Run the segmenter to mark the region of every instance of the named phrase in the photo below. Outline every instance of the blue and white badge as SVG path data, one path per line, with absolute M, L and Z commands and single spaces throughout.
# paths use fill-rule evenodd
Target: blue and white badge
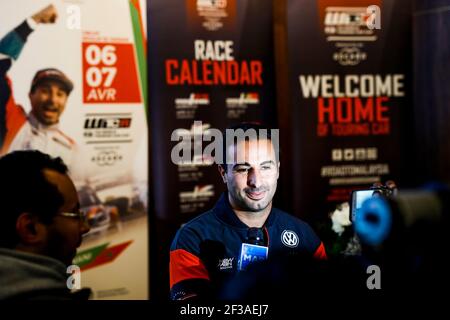
M 255 245 L 246 243 L 242 243 L 239 264 L 238 268 L 241 272 L 241 270 L 246 270 L 249 264 L 253 263 L 254 262 L 267 260 L 268 256 L 268 247 L 264 246 Z

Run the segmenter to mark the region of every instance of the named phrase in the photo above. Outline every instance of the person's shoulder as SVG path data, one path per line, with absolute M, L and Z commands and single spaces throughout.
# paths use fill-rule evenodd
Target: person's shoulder
M 202 227 L 207 224 L 208 225 L 214 221 L 215 217 L 213 209 L 211 209 L 193 218 L 183 225 L 182 229 L 186 228 L 189 229 L 198 229 L 196 228 Z
M 320 240 L 316 233 L 310 225 L 310 224 L 300 218 L 286 212 L 282 210 L 274 208 L 275 212 L 277 215 L 277 219 L 276 221 L 277 225 L 287 230 L 294 231 L 300 234 L 302 239 L 308 243 L 311 243 L 312 246 L 315 247 L 320 243 Z
M 291 224 L 294 226 L 297 226 L 303 228 L 310 228 L 309 224 L 303 220 L 298 217 L 295 216 L 282 210 L 277 208 L 273 208 L 273 210 L 276 214 L 278 223 Z
M 192 246 L 199 242 L 203 237 L 205 230 L 209 229 L 215 221 L 215 216 L 213 210 L 209 210 L 190 220 L 181 226 L 177 232 L 172 244 L 172 248 L 174 248 L 185 245 Z

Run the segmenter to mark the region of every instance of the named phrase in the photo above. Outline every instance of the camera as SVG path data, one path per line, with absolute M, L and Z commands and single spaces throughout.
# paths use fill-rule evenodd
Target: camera
M 392 189 L 385 186 L 378 186 L 380 187 L 375 187 L 368 189 L 358 190 L 354 190 L 351 195 L 350 211 L 350 222 L 354 223 L 357 211 L 359 211 L 366 200 L 372 197 L 381 197 L 379 196 L 388 197 L 392 197 L 396 193 L 396 189 Z
M 423 239 L 428 236 L 430 238 L 440 231 L 442 226 L 448 224 L 450 192 L 448 186 L 441 184 L 431 184 L 421 189 L 413 190 L 402 190 L 399 192 L 386 192 L 385 188 L 374 190 L 374 189 L 354 191 L 352 195 L 352 203 L 351 214 L 355 232 L 362 242 L 370 246 L 377 246 L 385 242 L 389 239 L 402 237 L 411 236 L 410 240 Z
M 357 191 L 353 195 L 355 215 L 353 221 L 353 229 L 361 247 L 362 260 L 370 264 L 379 266 L 383 273 L 383 286 L 392 292 L 398 291 L 413 293 L 419 293 L 429 291 L 439 291 L 449 287 L 442 279 L 448 279 L 447 255 L 445 254 L 448 250 L 448 235 L 450 211 L 450 189 L 448 185 L 440 183 L 433 183 L 418 189 L 404 189 L 385 195 L 382 190 L 374 195 L 373 190 Z

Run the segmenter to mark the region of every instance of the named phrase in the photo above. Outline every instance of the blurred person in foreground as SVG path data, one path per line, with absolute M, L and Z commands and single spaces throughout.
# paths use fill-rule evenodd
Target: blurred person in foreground
M 53 158 L 38 151 L 15 151 L 0 158 L 0 215 L 1 219 L 0 228 L 0 299 L 29 300 L 53 299 L 60 300 L 87 300 L 90 294 L 90 289 L 83 289 L 73 292 L 69 289 L 67 267 L 71 265 L 77 249 L 81 243 L 83 234 L 87 233 L 89 229 L 81 212 L 77 193 L 73 183 L 67 174 L 67 168 L 60 158 Z

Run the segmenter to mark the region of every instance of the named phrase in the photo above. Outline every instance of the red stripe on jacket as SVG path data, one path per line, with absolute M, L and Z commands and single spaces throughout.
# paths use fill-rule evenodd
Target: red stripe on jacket
M 170 261 L 169 265 L 170 275 L 170 289 L 177 283 L 184 280 L 191 279 L 204 279 L 209 280 L 208 272 L 206 268 L 199 258 L 193 254 L 183 249 L 178 249 L 170 252 Z
M 327 256 L 326 253 L 325 248 L 322 242 L 321 242 L 319 246 L 316 250 L 313 256 L 315 258 L 321 260 L 327 260 Z

